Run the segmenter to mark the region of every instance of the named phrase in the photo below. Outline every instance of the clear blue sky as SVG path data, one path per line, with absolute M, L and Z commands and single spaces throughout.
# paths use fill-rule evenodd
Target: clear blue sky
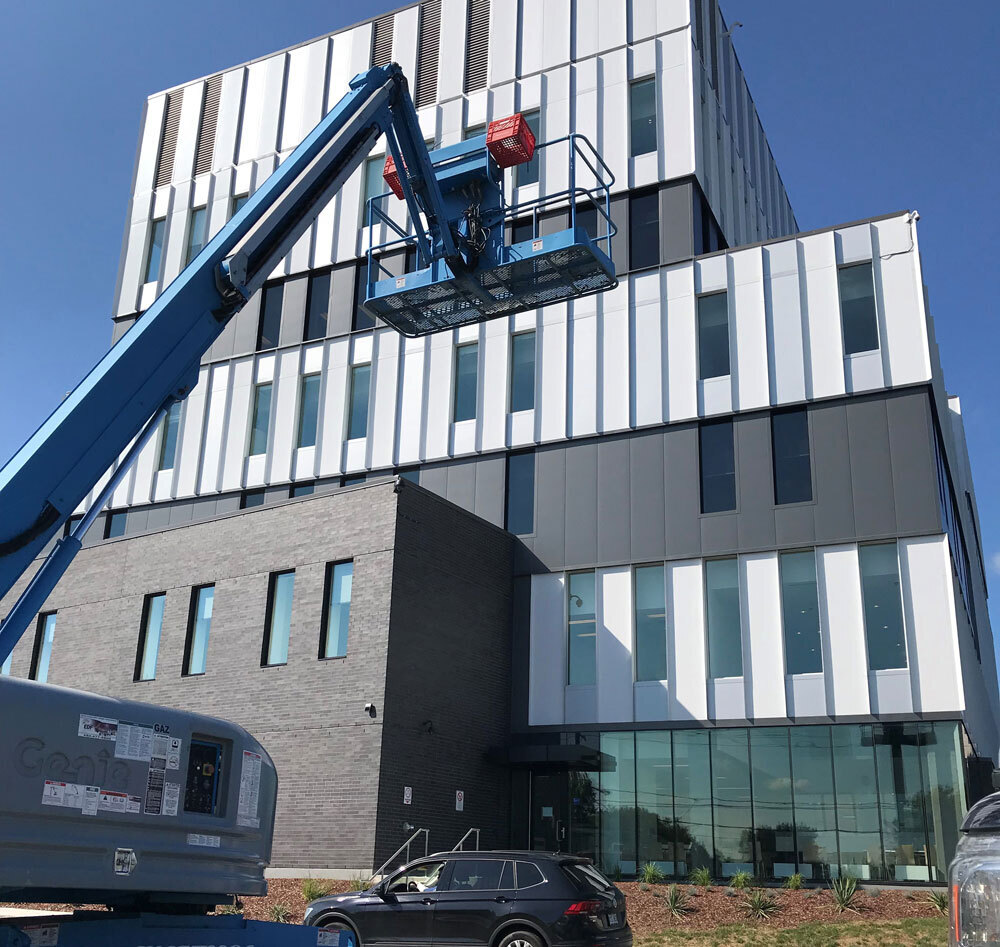
M 996 369 L 1000 338 L 993 292 L 1000 247 L 997 225 L 1000 63 L 997 5 L 979 0 L 948 7 L 935 0 L 828 0 L 721 0 L 728 23 L 743 22 L 733 38 L 800 225 L 804 231 L 906 208 L 919 210 L 922 259 L 949 389 L 961 395 L 981 511 L 985 550 L 993 582 L 1000 573 L 1000 499 L 994 486 L 1000 463 Z M 399 5 L 391 0 L 366 3 L 175 0 L 159 3 L 39 1 L 6 5 L 0 41 L 0 120 L 4 143 L 0 157 L 0 461 L 8 458 L 105 349 L 111 337 L 110 312 L 142 105 L 148 94 L 290 45 Z M 1000 629 L 1000 606 L 992 610 Z

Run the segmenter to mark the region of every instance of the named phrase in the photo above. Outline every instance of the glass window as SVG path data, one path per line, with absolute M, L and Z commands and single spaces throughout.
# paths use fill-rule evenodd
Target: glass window
M 455 422 L 475 419 L 477 407 L 478 369 L 478 343 L 474 342 L 458 346 L 455 351 L 455 388 L 453 409 Z
M 635 737 L 632 731 L 601 733 L 600 746 L 603 761 L 600 784 L 601 816 L 599 821 L 601 836 L 601 853 L 600 866 L 605 873 L 613 876 L 634 874 L 637 870 L 636 853 Z
M 12 654 L 9 654 L 0 667 L 0 676 L 6 676 L 10 675 L 12 663 Z
M 446 863 L 442 861 L 423 863 L 412 867 L 390 879 L 387 886 L 387 891 L 391 893 L 411 892 L 416 893 L 440 890 L 439 886 L 440 876 Z
M 363 474 L 345 475 L 340 478 L 340 487 L 346 487 L 366 483 L 366 474 L 362 473 Z
M 315 446 L 317 433 L 320 390 L 321 375 L 317 373 L 303 376 L 301 382 L 299 404 L 297 443 L 298 448 Z
M 887 881 L 930 881 L 926 824 L 925 799 L 921 775 L 920 750 L 920 724 L 879 724 L 873 727 L 881 814 L 882 837 Z
M 510 411 L 515 412 L 534 409 L 535 405 L 535 364 L 536 334 L 534 330 L 513 335 L 511 342 L 511 384 Z
M 366 438 L 369 408 L 371 369 L 371 364 L 351 366 L 351 380 L 350 401 L 348 425 L 348 439 Z
M 506 529 L 518 536 L 534 533 L 535 452 L 508 454 L 507 464 Z
M 145 596 L 142 615 L 139 644 L 134 680 L 139 681 L 155 680 L 158 654 L 166 597 L 165 592 Z
M 202 250 L 206 241 L 207 211 L 206 207 L 192 209 L 190 220 L 185 259 L 185 265 L 189 264 Z
M 291 486 L 289 494 L 290 498 L 294 498 L 312 495 L 315 493 L 315 482 L 310 482 L 308 483 L 296 483 Z
M 240 211 L 249 199 L 249 194 L 233 195 L 231 206 L 230 219 Z
M 190 610 L 183 673 L 187 675 L 198 675 L 205 673 L 210 630 L 214 605 L 214 584 L 193 588 Z
M 127 522 L 127 510 L 108 512 L 105 523 L 105 539 L 117 538 L 123 536 L 125 533 Z
M 631 156 L 657 151 L 656 93 L 655 79 L 651 77 L 634 82 L 630 86 L 630 110 Z
M 368 223 L 368 211 L 367 202 L 371 199 L 379 196 L 388 191 L 388 187 L 383 177 L 383 171 L 385 163 L 385 155 L 366 159 L 364 175 L 364 203 L 362 211 L 364 215 L 363 222 L 366 227 Z M 377 207 L 384 211 L 384 202 Z
M 321 658 L 344 657 L 347 653 L 350 607 L 352 594 L 353 574 L 353 562 L 329 563 L 326 576 L 325 615 L 320 652 Z
M 595 601 L 595 572 L 582 572 L 568 574 L 568 657 L 568 684 L 594 684 L 596 680 L 596 624 Z
M 261 488 L 260 489 L 246 490 L 242 492 L 240 499 L 240 509 L 250 508 L 263 505 L 265 500 L 265 490 Z
M 57 616 L 56 612 L 42 613 L 38 620 L 29 678 L 42 683 L 47 682 Z
M 256 385 L 254 391 L 252 422 L 249 449 L 249 456 L 265 454 L 267 450 L 272 386 L 271 382 Z
M 331 277 L 330 273 L 324 273 L 313 277 L 309 280 L 307 308 L 303 340 L 308 341 L 325 338 L 327 334 L 330 303 Z
M 514 185 L 518 187 L 537 183 L 539 179 L 540 155 L 536 148 L 535 156 L 529 162 L 515 166 L 514 173 Z M 539 109 L 521 113 L 535 137 L 536 146 L 541 143 L 540 118 Z
M 818 673 L 823 670 L 815 554 L 813 550 L 783 553 L 780 557 L 780 571 L 786 674 Z
M 671 750 L 671 735 L 669 731 L 641 731 L 636 734 L 636 801 L 638 821 L 638 864 L 654 863 L 666 875 L 675 875 L 675 850 L 681 838 L 673 815 L 673 766 Z
M 284 571 L 270 576 L 264 644 L 261 665 L 265 666 L 282 665 L 287 663 L 295 570 Z
M 730 355 L 728 301 L 728 293 L 723 292 L 697 297 L 698 339 L 699 379 L 705 379 L 730 375 Z
M 879 812 L 872 730 L 870 725 L 839 725 L 832 728 L 837 820 L 839 831 L 840 859 L 840 873 L 852 875 L 860 880 L 878 878 L 882 868 L 882 857 Z
M 948 877 L 948 863 L 955 850 L 965 810 L 965 801 L 960 726 L 953 722 L 921 723 L 921 763 L 926 785 L 927 822 L 929 834 L 929 849 L 928 860 L 931 864 L 933 880 L 944 882 Z
M 716 861 L 715 875 L 726 879 L 739 871 L 754 872 L 754 856 L 749 829 L 752 825 L 748 739 L 748 730 L 740 728 L 715 730 L 710 733 L 712 785 L 712 799 L 714 806 L 714 834 Z
M 375 319 L 361 306 L 366 297 L 368 273 L 367 262 L 360 262 L 357 267 L 355 285 L 355 305 L 352 320 L 352 331 L 360 331 L 372 328 L 375 324 Z M 378 275 L 373 264 L 373 279 L 377 281 Z
M 676 840 L 675 870 L 677 875 L 689 874 L 694 868 L 705 867 L 712 869 L 714 852 L 711 771 L 709 759 L 709 733 L 705 730 L 675 730 L 673 734 L 672 750 L 673 758 L 675 821 L 673 830 Z
M 453 863 L 453 868 L 448 891 L 495 891 L 500 890 L 505 861 L 498 859 L 456 859 Z
M 771 417 L 774 488 L 776 505 L 812 500 L 812 493 L 808 414 L 804 407 L 792 410 L 773 413 Z
M 487 128 L 487 124 L 483 123 L 467 127 L 463 131 L 462 140 L 465 141 L 486 134 Z
M 860 546 L 859 551 L 869 668 L 876 670 L 908 667 L 901 602 L 897 549 L 896 542 Z
M 419 485 L 420 479 L 420 473 L 419 468 L 398 469 L 397 475 L 402 479 L 413 483 Z
M 708 642 L 709 646 L 709 675 L 711 679 L 743 676 L 743 668 L 738 567 L 737 558 L 705 561 Z
M 838 277 L 845 355 L 875 350 L 879 348 L 877 317 L 874 293 L 872 262 L 866 262 L 838 268 Z
M 544 883 L 545 879 L 537 866 L 529 862 L 518 861 L 516 865 L 516 883 L 518 889 L 523 889 Z
M 635 673 L 637 681 L 661 681 L 667 678 L 665 576 L 662 565 L 635 568 Z
M 272 349 L 279 345 L 281 326 L 283 298 L 283 284 L 273 284 L 264 288 L 261 302 L 257 344 L 257 351 Z
M 788 728 L 757 728 L 749 730 L 753 793 L 753 821 L 758 877 L 768 880 L 784 879 L 797 871 L 797 861 L 792 804 L 792 791 L 789 737 Z
M 790 741 L 795 812 L 795 830 L 799 872 L 808 880 L 817 881 L 829 879 L 837 870 L 838 857 L 835 802 L 830 728 L 826 726 L 797 726 L 790 728 Z
M 144 283 L 155 282 L 160 278 L 166 223 L 165 217 L 152 222 L 152 227 L 146 262 Z
M 659 265 L 659 195 L 656 189 L 631 195 L 629 199 L 629 270 L 635 270 Z
M 733 435 L 733 422 L 728 420 L 701 423 L 699 430 L 699 444 L 701 487 L 701 513 L 711 513 L 736 510 L 735 454 Z
M 181 410 L 181 402 L 174 402 L 170 407 L 161 424 L 160 448 L 158 458 L 158 470 L 171 469 L 175 466 Z

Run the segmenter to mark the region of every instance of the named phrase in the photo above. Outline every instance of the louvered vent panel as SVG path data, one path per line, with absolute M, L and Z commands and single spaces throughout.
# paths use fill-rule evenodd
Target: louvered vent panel
M 372 67 L 384 66 L 390 63 L 392 55 L 393 27 L 394 16 L 389 14 L 374 21 L 373 26 L 372 53 Z
M 469 0 L 466 37 L 466 55 L 464 91 L 468 92 L 485 88 L 487 80 L 490 6 L 489 0 Z
M 199 129 L 194 175 L 209 172 L 211 169 L 222 82 L 222 76 L 217 76 L 207 80 Z
M 441 14 L 441 0 L 429 0 L 421 7 L 421 14 L 415 102 L 417 108 L 431 104 L 436 100 Z
M 180 118 L 183 94 L 183 89 L 181 92 L 168 94 L 165 117 L 154 186 L 159 187 L 170 183 L 172 175 L 175 151 Z

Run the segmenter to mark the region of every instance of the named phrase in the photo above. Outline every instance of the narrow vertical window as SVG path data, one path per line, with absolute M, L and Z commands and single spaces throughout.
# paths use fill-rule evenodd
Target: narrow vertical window
M 813 550 L 798 552 L 781 553 L 780 558 L 780 574 L 786 674 L 818 673 L 823 670 L 815 554 Z
M 329 563 L 326 571 L 323 628 L 320 650 L 320 658 L 343 657 L 347 654 L 348 633 L 353 577 L 353 562 Z
M 526 535 L 534 532 L 535 459 L 534 452 L 508 454 L 507 462 L 506 519 L 505 526 L 508 531 L 517 535 Z
M 257 350 L 261 351 L 275 348 L 279 344 L 282 318 L 283 294 L 283 284 L 274 284 L 263 288 L 258 329 Z
M 478 365 L 478 343 L 474 342 L 458 346 L 455 351 L 455 381 L 453 411 L 453 420 L 457 422 L 474 419 L 477 413 Z
M 327 273 L 314 276 L 309 280 L 307 307 L 303 341 L 309 341 L 326 338 L 328 326 L 330 303 L 331 275 Z
M 255 386 L 253 400 L 253 409 L 249 448 L 249 455 L 253 456 L 267 453 L 272 387 L 272 383 L 265 383 Z
M 123 536 L 125 533 L 127 522 L 127 510 L 121 510 L 119 511 L 109 511 L 106 518 L 104 536 L 105 539 L 117 538 Z
M 536 335 L 535 330 L 514 335 L 511 340 L 511 382 L 510 411 L 515 412 L 534 409 L 535 405 L 535 377 Z
M 243 194 L 239 195 L 234 195 L 231 200 L 230 219 L 236 215 L 243 207 L 249 199 L 249 194 Z
M 214 584 L 193 588 L 189 613 L 187 634 L 183 667 L 183 674 L 187 676 L 205 674 L 208 645 L 214 606 Z
M 39 615 L 29 675 L 30 679 L 43 683 L 47 681 L 56 625 L 57 612 L 50 612 Z
M 529 162 L 515 166 L 514 177 L 514 186 L 524 186 L 537 183 L 539 179 L 540 154 L 537 150 L 535 154 Z M 540 143 L 541 127 L 540 110 L 534 110 L 527 112 L 522 112 L 523 117 L 535 137 L 536 144 Z
M 665 572 L 662 565 L 635 568 L 635 680 L 640 681 L 661 681 L 667 678 Z
M 898 669 L 907 668 L 907 657 L 902 613 L 897 544 L 892 543 L 859 546 L 859 554 L 869 666 L 870 670 Z
M 371 372 L 371 364 L 351 366 L 350 395 L 348 425 L 348 439 L 366 438 L 369 409 Z
M 711 513 L 736 510 L 735 452 L 732 419 L 701 423 L 699 430 L 699 448 L 701 491 L 701 513 Z
M 635 270 L 658 265 L 660 261 L 659 252 L 659 195 L 657 189 L 630 195 L 629 200 L 629 270 Z
M 803 407 L 787 411 L 776 412 L 771 416 L 772 438 L 772 451 L 775 503 L 779 505 L 812 500 L 812 491 L 808 417 L 807 409 Z
M 699 379 L 704 379 L 730 375 L 730 366 L 729 320 L 728 313 L 728 294 L 724 292 L 697 297 Z
M 189 225 L 185 257 L 185 265 L 189 264 L 201 251 L 205 244 L 207 221 L 207 207 L 200 207 L 192 210 Z
M 297 441 L 298 448 L 315 446 L 317 433 L 321 376 L 317 373 L 308 375 L 302 377 L 300 390 Z
M 486 124 L 476 124 L 478 125 L 469 126 L 463 129 L 462 140 L 465 141 L 485 134 L 487 129 Z
M 162 218 L 153 221 L 146 261 L 144 283 L 156 282 L 160 276 L 166 225 L 166 219 Z
M 175 465 L 181 409 L 181 402 L 174 402 L 169 409 L 161 425 L 160 447 L 158 457 L 157 471 L 172 469 Z
M 265 633 L 261 662 L 262 666 L 282 665 L 287 664 L 295 570 L 284 571 L 270 575 L 267 607 Z
M 366 160 L 364 168 L 364 201 L 363 214 L 365 214 L 364 223 L 367 226 L 367 202 L 387 192 L 387 186 L 383 177 L 383 171 L 385 160 L 385 156 L 377 156 Z
M 654 77 L 632 82 L 629 88 L 630 126 L 630 154 L 634 156 L 657 151 L 656 93 Z
M 155 680 L 159 645 L 161 636 L 166 597 L 165 593 L 155 593 L 145 597 L 143 605 L 139 641 L 134 677 L 135 682 Z
M 13 654 L 9 654 L 0 667 L 0 676 L 9 676 L 11 672 Z
M 596 621 L 595 598 L 595 572 L 582 572 L 568 574 L 568 684 L 596 684 Z
M 738 570 L 737 558 L 705 561 L 707 621 L 709 652 L 709 678 L 742 677 L 743 667 Z
M 838 271 L 838 278 L 845 356 L 879 349 L 879 341 L 873 279 L 872 262 L 865 262 L 842 267 Z

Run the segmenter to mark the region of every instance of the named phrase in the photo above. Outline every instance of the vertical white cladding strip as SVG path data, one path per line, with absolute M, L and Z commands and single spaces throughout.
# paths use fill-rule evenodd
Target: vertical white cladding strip
M 834 238 L 832 233 L 824 233 L 798 239 L 800 298 L 807 333 L 806 392 L 810 400 L 846 394 L 838 284 Z
M 169 189 L 169 212 L 163 263 L 161 269 L 162 275 L 160 285 L 164 288 L 172 282 L 184 267 L 184 261 L 189 210 L 189 197 L 192 186 L 190 180 Z
M 246 460 L 251 406 L 253 391 L 253 358 L 246 358 L 233 362 L 233 379 L 226 427 L 225 452 L 222 461 L 222 473 L 219 488 L 224 491 L 240 489 L 243 485 L 244 460 Z
M 767 407 L 770 401 L 768 370 L 768 352 L 764 298 L 762 254 L 760 247 L 728 254 L 733 301 L 731 311 L 734 315 L 733 334 L 735 338 L 734 382 L 735 408 L 739 410 L 749 410 Z
M 197 491 L 197 479 L 205 431 L 206 404 L 210 381 L 210 368 L 204 365 L 199 371 L 198 381 L 184 402 L 183 413 L 183 424 L 180 441 L 178 445 L 176 492 L 177 497 L 194 496 Z
M 800 307 L 800 289 L 796 242 L 790 241 L 763 248 L 764 297 L 766 320 L 770 404 L 804 401 L 806 397 L 805 372 L 805 353 L 803 341 L 803 317 Z
M 163 430 L 162 423 L 155 434 L 140 452 L 134 466 L 132 484 L 129 499 L 129 505 L 140 505 L 150 503 L 153 498 L 153 484 Z
M 552 141 L 567 136 L 571 131 L 571 72 L 568 65 L 543 73 L 541 77 L 541 100 L 544 119 L 542 136 L 545 141 Z M 545 149 L 541 154 L 540 179 L 543 193 L 551 194 L 566 190 L 569 186 L 569 160 L 570 142 L 564 142 Z
M 284 152 L 297 146 L 319 121 L 323 114 L 328 56 L 329 39 L 325 38 L 291 50 L 288 55 L 288 77 L 285 93 L 279 149 Z
M 325 376 L 322 388 L 324 399 L 320 417 L 321 427 L 318 438 L 319 460 L 319 476 L 327 477 L 342 473 L 342 449 L 345 434 L 349 352 L 350 342 L 349 337 L 341 337 L 328 342 L 327 348 Z
M 695 170 L 693 133 L 695 96 L 692 92 L 692 48 L 688 31 L 679 31 L 660 38 L 657 42 L 657 54 L 659 61 L 658 131 L 661 175 L 662 180 L 693 174 Z
M 395 14 L 393 27 L 392 60 L 400 65 L 404 74 L 407 78 L 411 95 L 415 93 L 416 87 L 419 29 L 420 9 L 415 5 L 399 11 Z
M 240 130 L 240 118 L 246 70 L 242 67 L 223 73 L 213 150 L 212 168 L 213 172 L 227 168 L 235 162 L 237 141 Z
M 374 338 L 375 349 L 372 361 L 374 376 L 371 382 L 373 406 L 367 440 L 369 469 L 391 467 L 395 460 L 396 411 L 400 365 L 400 335 L 391 329 L 376 331 Z
M 263 92 L 256 156 L 261 157 L 278 152 L 279 123 L 282 115 L 282 100 L 284 92 L 288 58 L 287 54 L 283 53 L 266 59 L 267 69 Z
M 549 69 L 569 62 L 571 55 L 572 32 L 573 22 L 571 0 L 542 0 L 536 4 L 542 8 L 542 34 L 541 69 Z
M 629 722 L 633 719 L 632 594 L 632 579 L 631 566 L 597 570 L 596 576 L 596 610 L 597 720 L 601 723 Z
M 664 329 L 661 320 L 661 279 L 660 270 L 632 277 L 631 309 L 633 374 L 632 381 L 632 418 L 634 426 L 661 424 L 664 420 L 664 389 L 663 385 Z
M 784 657 L 778 556 L 776 552 L 740 556 L 741 614 L 745 654 L 749 656 L 748 666 L 745 670 L 746 698 L 746 711 L 748 719 L 777 719 L 786 717 L 784 674 Z
M 666 337 L 667 361 L 666 365 L 667 387 L 666 417 L 669 423 L 698 417 L 697 396 L 698 392 L 697 369 L 696 313 L 693 263 L 664 270 L 665 286 L 663 319 L 666 325 Z
M 838 716 L 868 714 L 870 710 L 867 659 L 859 563 L 857 546 L 852 544 L 816 548 L 819 607 L 823 632 L 823 661 L 827 692 L 827 705 L 831 713 Z
M 161 94 L 148 99 L 145 111 L 145 118 L 139 145 L 134 190 L 135 195 L 143 194 L 154 189 L 159 150 L 166 107 L 166 94 Z
M 708 718 L 706 636 L 703 582 L 703 566 L 700 560 L 667 562 L 668 629 L 672 639 L 668 652 L 672 662 L 668 670 L 668 677 L 671 683 L 670 702 L 670 720 L 704 721 Z
M 541 366 L 539 390 L 536 394 L 536 416 L 540 415 L 538 430 L 539 440 L 544 441 L 561 439 L 566 437 L 567 405 L 567 303 L 548 305 L 540 311 L 541 322 L 540 333 L 540 354 Z
M 591 140 L 615 178 L 614 192 L 625 191 L 629 187 L 628 72 L 628 59 L 627 50 L 623 48 L 608 53 L 601 58 L 601 82 L 598 92 L 598 137 Z
M 491 89 L 503 83 L 511 82 L 517 77 L 518 29 L 518 3 L 492 3 L 490 12 L 491 18 L 489 33 L 488 62 L 488 87 Z M 438 62 L 447 64 L 448 60 L 442 57 Z M 507 112 L 493 113 L 503 117 Z
M 534 2 L 517 4 L 520 11 L 519 33 L 520 41 L 520 59 L 519 74 L 524 77 L 538 72 L 542 69 L 543 53 L 543 11 L 545 0 L 533 0 Z
M 198 82 L 184 88 L 181 114 L 179 123 L 172 170 L 172 180 L 174 184 L 192 178 L 205 86 L 204 82 Z
M 918 253 L 916 247 L 916 224 L 907 216 L 871 223 L 875 288 L 880 320 L 881 356 L 886 387 L 893 387 L 931 380 L 931 370 L 926 320 Z
M 452 381 L 454 354 L 453 332 L 441 332 L 431 336 L 429 342 L 428 378 L 426 404 L 426 422 L 424 452 L 424 460 L 439 459 L 447 456 L 449 452 L 449 437 L 453 413 L 452 398 Z
M 212 366 L 209 387 L 208 405 L 203 444 L 203 455 L 201 461 L 199 483 L 197 490 L 198 494 L 210 494 L 220 490 L 221 476 L 222 448 L 226 437 L 226 420 L 228 416 L 228 405 L 231 389 L 230 382 L 232 366 L 228 363 L 220 363 Z
M 630 20 L 629 41 L 633 43 L 653 36 L 657 33 L 656 0 L 634 0 L 626 6 L 631 15 Z
M 425 422 L 424 404 L 426 355 L 428 338 L 404 338 L 402 342 L 403 348 L 399 406 L 397 414 L 399 428 L 398 435 L 398 464 L 418 463 L 422 458 L 423 427 Z
M 538 574 L 531 577 L 529 680 L 528 725 L 561 725 L 564 721 L 564 689 L 567 659 L 566 654 L 565 579 L 564 574 Z
M 483 327 L 484 342 L 481 435 L 478 447 L 480 451 L 502 450 L 506 445 L 506 418 L 509 401 L 509 374 L 510 319 L 502 318 L 486 322 Z
M 597 307 L 596 296 L 576 300 L 570 304 L 571 318 L 569 325 L 569 392 L 570 396 L 568 434 L 574 438 L 597 433 Z
M 599 120 L 598 60 L 594 58 L 581 62 L 577 62 L 572 65 L 571 87 L 573 94 L 570 105 L 572 130 L 586 137 L 600 152 Z M 576 171 L 577 175 L 577 186 L 592 187 L 596 182 L 594 176 L 585 168 L 578 167 Z
M 135 476 L 135 464 L 124 476 L 114 491 L 110 503 L 108 504 L 110 508 L 118 508 L 131 505 L 131 500 L 132 486 Z M 134 437 L 129 443 L 125 451 L 120 454 L 118 458 L 118 463 L 120 464 L 128 450 L 134 445 L 136 439 Z M 79 513 L 85 512 L 82 508 Z
M 576 16 L 573 57 L 578 61 L 598 54 L 605 51 L 626 45 L 628 38 L 627 34 L 628 4 L 608 3 L 603 0 L 576 0 Z
M 628 299 L 629 281 L 625 281 L 615 290 L 602 294 L 598 301 L 598 323 L 601 339 L 599 368 L 600 394 L 598 417 L 598 428 L 601 433 L 628 428 L 630 423 L 630 336 Z
M 463 95 L 466 49 L 466 28 L 468 0 L 442 0 L 441 15 L 439 64 L 437 94 L 437 101 L 441 102 Z
M 918 713 L 955 712 L 965 709 L 965 702 L 958 642 L 958 629 L 955 611 L 956 605 L 948 540 L 945 535 L 898 540 L 900 573 L 909 668 L 913 695 L 913 710 Z
M 208 238 L 214 237 L 229 220 L 232 203 L 232 181 L 235 175 L 231 168 L 227 168 L 211 175 L 209 179 L 211 183 L 208 208 Z
M 271 60 L 262 60 L 248 65 L 243 100 L 236 163 L 241 164 L 259 157 L 260 128 L 268 73 L 268 64 Z
M 274 427 L 269 458 L 269 469 L 265 479 L 269 483 L 280 483 L 291 479 L 291 467 L 298 422 L 300 375 L 299 368 L 301 351 L 297 348 L 278 353 L 274 384 Z

